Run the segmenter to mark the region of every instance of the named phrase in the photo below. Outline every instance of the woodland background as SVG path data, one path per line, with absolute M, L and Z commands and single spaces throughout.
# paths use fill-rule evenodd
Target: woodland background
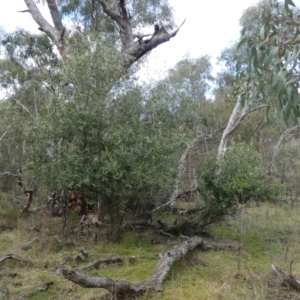
M 300 195 L 299 182 L 299 103 L 300 13 L 292 1 L 264 0 L 246 10 L 239 21 L 242 28 L 240 39 L 219 52 L 219 73 L 213 76 L 211 58 L 207 56 L 192 58 L 187 55 L 162 77 L 142 84 L 138 75 L 152 50 L 175 39 L 185 22 L 175 25 L 169 1 L 47 0 L 43 2 L 51 14 L 52 24 L 47 22 L 33 0 L 24 0 L 28 9 L 19 13 L 30 14 L 42 33 L 34 34 L 21 29 L 9 34 L 1 32 L 0 86 L 6 96 L 0 103 L 0 148 L 1 192 L 0 251 L 4 256 L 0 258 L 1 298 L 6 299 L 40 299 L 42 293 L 53 299 L 59 299 L 52 286 L 57 284 L 61 299 L 97 299 L 103 297 L 118 299 L 149 296 L 176 300 L 177 290 L 170 296 L 157 296 L 156 292 L 162 292 L 162 283 L 172 284 L 171 266 L 188 252 L 188 259 L 175 265 L 179 275 L 189 271 L 191 281 L 205 286 L 202 280 L 212 280 L 219 271 L 199 259 L 194 247 L 210 251 L 212 266 L 217 258 L 226 266 L 226 279 L 218 278 L 219 292 L 197 290 L 188 285 L 186 292 L 195 299 L 245 299 L 254 295 L 257 299 L 290 299 L 299 296 L 292 290 L 282 291 L 271 274 L 289 286 L 299 288 L 299 283 L 290 276 L 299 270 L 296 254 L 298 245 L 297 208 Z M 89 276 L 100 276 L 94 269 L 103 262 L 125 265 L 120 280 L 88 277 L 79 271 L 90 269 Z M 73 285 L 68 289 L 69 281 L 84 287 L 105 288 L 111 294 L 103 296 L 98 292 L 82 292 Z M 151 277 L 145 270 L 151 255 L 163 250 Z M 258 270 L 247 265 L 246 260 L 257 262 Z M 113 275 L 109 270 L 106 276 L 116 278 L 119 271 Z M 176 245 L 173 250 L 166 252 L 170 243 Z M 104 261 L 94 261 L 100 255 L 105 257 Z M 137 274 L 128 279 L 126 272 Z M 234 258 L 236 266 L 226 260 Z M 54 271 L 68 280 L 56 276 Z

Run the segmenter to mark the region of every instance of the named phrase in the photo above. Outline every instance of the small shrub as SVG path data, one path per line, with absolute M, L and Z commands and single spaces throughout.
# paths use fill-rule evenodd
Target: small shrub
M 283 186 L 272 179 L 268 178 L 262 166 L 262 157 L 256 150 L 252 143 L 248 144 L 242 142 L 235 143 L 229 148 L 224 156 L 217 159 L 212 156 L 208 157 L 201 173 L 200 183 L 204 209 L 202 219 L 206 222 L 211 223 L 222 218 L 226 215 L 234 213 L 238 205 L 246 203 L 253 199 L 257 200 L 262 200 L 273 201 L 277 200 L 281 197 Z

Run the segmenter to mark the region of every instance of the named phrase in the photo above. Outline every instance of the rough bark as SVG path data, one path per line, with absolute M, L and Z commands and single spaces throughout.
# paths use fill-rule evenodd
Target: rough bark
M 51 212 L 53 216 L 62 216 L 66 210 L 74 212 L 80 215 L 84 216 L 81 221 L 83 226 L 85 219 L 87 219 L 93 211 L 91 207 L 88 203 L 89 199 L 89 195 L 88 191 L 84 189 L 80 189 L 76 190 L 67 188 L 68 189 L 62 189 L 54 190 L 48 198 L 47 205 Z M 92 215 L 96 218 L 95 214 Z
M 133 283 L 123 280 L 113 280 L 108 278 L 94 277 L 89 277 L 81 273 L 65 269 L 59 268 L 57 269 L 57 273 L 61 275 L 65 278 L 85 288 L 103 288 L 109 291 L 115 299 L 132 299 L 133 297 L 141 295 L 149 291 L 162 292 L 163 290 L 162 285 L 174 263 L 182 258 L 185 254 L 203 243 L 203 239 L 199 237 L 193 237 L 176 246 L 170 251 L 162 255 L 152 275 L 147 279 L 138 283 Z

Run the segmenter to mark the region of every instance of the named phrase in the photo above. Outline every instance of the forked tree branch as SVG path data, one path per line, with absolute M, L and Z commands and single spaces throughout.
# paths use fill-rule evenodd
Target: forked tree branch
M 162 292 L 163 288 L 162 286 L 173 264 L 184 256 L 188 252 L 200 245 L 204 244 L 203 238 L 197 237 L 193 237 L 182 243 L 177 245 L 170 251 L 162 255 L 152 275 L 147 279 L 138 283 L 133 283 L 123 280 L 113 280 L 109 278 L 102 277 L 89 277 L 81 273 L 61 268 L 57 268 L 57 273 L 67 279 L 85 288 L 103 288 L 109 291 L 113 295 L 114 299 L 122 299 L 126 298 L 131 299 L 136 296 L 141 295 L 149 291 Z
M 126 5 L 126 0 L 118 0 L 118 6 L 120 11 L 116 11 L 112 8 L 111 8 L 106 0 L 98 0 L 98 2 L 101 6 L 104 13 L 114 21 L 120 29 L 120 37 L 122 44 L 122 50 L 126 57 L 126 62 L 123 67 L 127 68 L 131 66 L 131 65 L 153 49 L 162 44 L 168 41 L 176 35 L 185 21 L 175 30 L 169 34 L 164 27 L 156 28 L 151 38 L 147 40 L 143 40 L 144 36 L 135 41 L 134 40 L 136 36 L 133 33 L 133 28 L 131 20 L 131 16 Z M 36 5 L 34 0 L 24 0 L 30 13 L 34 21 L 39 25 L 39 29 L 47 34 L 50 39 L 55 43 L 59 50 L 61 55 L 65 56 L 69 54 L 70 50 L 67 45 L 68 39 L 64 25 L 63 26 L 61 15 L 58 8 L 56 0 L 46 0 L 52 19 L 54 26 L 48 23 Z
M 34 1 L 35 0 L 24 0 L 33 19 L 39 26 L 39 29 L 44 32 L 55 42 L 56 38 L 56 35 L 55 28 L 49 24 L 45 18 L 44 18 Z
M 57 5 L 56 0 L 46 0 L 52 19 L 54 26 L 53 26 L 45 19 L 37 6 L 33 0 L 24 0 L 33 19 L 39 26 L 39 30 L 44 31 L 47 35 L 53 42 L 57 47 L 63 57 L 68 54 L 67 43 L 67 35 L 65 32 L 65 28 L 62 22 L 62 18 Z
M 259 110 L 267 107 L 267 105 L 261 105 L 251 109 L 247 106 L 242 107 L 242 105 L 240 99 L 238 99 L 229 119 L 229 120 L 225 129 L 223 132 L 221 140 L 219 145 L 218 152 L 218 157 L 219 157 L 224 154 L 229 135 L 233 133 L 240 125 L 245 117 L 257 110 Z

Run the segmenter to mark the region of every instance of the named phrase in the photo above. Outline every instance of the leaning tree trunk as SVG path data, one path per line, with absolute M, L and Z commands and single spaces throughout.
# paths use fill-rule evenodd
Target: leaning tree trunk
M 163 207 L 171 207 L 175 206 L 176 202 L 178 199 L 180 185 L 182 182 L 183 175 L 186 169 L 186 163 L 187 163 L 186 159 L 188 156 L 192 148 L 198 143 L 205 140 L 210 139 L 214 136 L 214 133 L 213 133 L 205 135 L 206 134 L 200 134 L 189 143 L 186 148 L 182 154 L 177 167 L 178 168 L 178 172 L 173 183 L 173 188 L 169 200 L 165 203 L 155 208 L 150 212 L 153 213 Z M 197 186 L 194 186 L 193 190 L 191 189 L 185 192 L 189 192 L 191 193 L 197 190 Z
M 294 137 L 300 134 L 299 131 L 299 126 L 297 125 L 286 129 L 281 135 L 279 139 L 274 148 L 274 150 L 271 161 L 269 167 L 269 174 L 273 173 L 272 172 L 272 169 L 276 158 L 281 149 L 284 145 L 286 143 Z
M 268 105 L 261 105 L 256 107 L 252 109 L 249 109 L 249 106 L 245 103 L 243 107 L 240 99 L 238 99 L 229 119 L 229 120 L 225 129 L 223 132 L 221 140 L 219 144 L 218 153 L 217 157 L 220 157 L 225 153 L 226 147 L 229 137 L 239 126 L 242 122 L 245 117 L 251 113 L 257 110 L 268 107 L 266 106 Z

